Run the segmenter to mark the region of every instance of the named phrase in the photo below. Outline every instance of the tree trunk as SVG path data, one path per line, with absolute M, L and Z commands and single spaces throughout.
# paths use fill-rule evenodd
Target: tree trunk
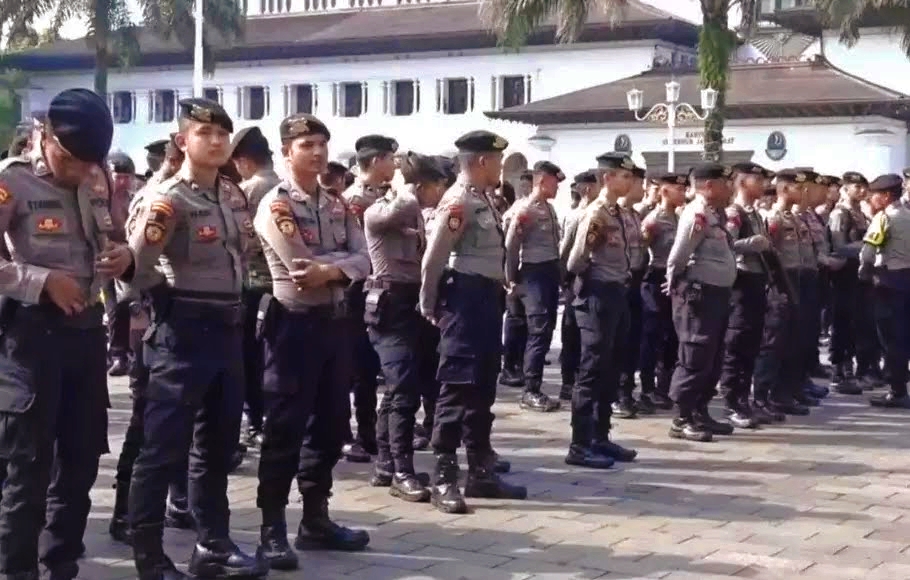
M 109 39 L 110 25 L 109 3 L 102 0 L 94 2 L 93 26 L 94 30 L 94 45 L 96 61 L 94 75 L 94 91 L 102 97 L 106 99 L 107 94 L 108 74 L 110 59 Z
M 723 158 L 723 135 L 727 81 L 730 59 L 736 45 L 736 36 L 728 27 L 729 0 L 702 0 L 703 24 L 700 32 L 698 49 L 699 69 L 702 87 L 714 89 L 718 92 L 716 105 L 709 115 L 705 122 L 704 147 L 703 156 L 706 161 L 721 162 Z

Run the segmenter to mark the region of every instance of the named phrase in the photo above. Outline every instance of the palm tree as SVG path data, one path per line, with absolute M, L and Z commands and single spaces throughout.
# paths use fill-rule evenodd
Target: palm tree
M 73 19 L 86 20 L 88 31 L 86 41 L 95 53 L 95 69 L 94 90 L 104 96 L 107 92 L 108 69 L 112 65 L 127 66 L 135 62 L 140 53 L 140 35 L 143 29 L 132 22 L 129 9 L 130 0 L 0 0 L 0 28 L 10 30 L 10 38 L 22 38 L 40 18 L 50 17 L 50 24 L 43 36 L 44 41 L 57 39 L 61 26 Z M 193 50 L 194 39 L 193 0 L 137 0 L 142 16 L 141 25 L 150 32 L 166 40 L 175 39 L 188 50 Z M 206 31 L 203 42 L 206 68 L 210 72 L 214 65 L 214 44 L 229 45 L 242 37 L 245 16 L 236 0 L 204 0 Z
M 851 47 L 860 39 L 860 26 L 881 26 L 892 29 L 901 35 L 901 47 L 910 59 L 910 1 L 906 0 L 813 0 L 814 7 L 821 13 L 822 24 L 840 30 L 841 41 Z
M 729 17 L 732 9 L 737 7 L 742 18 L 740 30 L 750 31 L 756 15 L 756 0 L 699 0 L 703 22 L 700 30 L 698 48 L 698 66 L 702 85 L 718 90 L 717 103 L 705 122 L 704 156 L 707 160 L 718 161 L 722 158 L 725 99 L 729 62 L 738 44 L 737 32 L 730 28 Z M 620 21 L 629 0 L 482 0 L 481 16 L 503 44 L 513 47 L 521 46 L 538 26 L 551 17 L 556 17 L 557 39 L 562 42 L 573 42 L 578 38 L 590 12 L 598 10 L 606 13 L 613 23 Z

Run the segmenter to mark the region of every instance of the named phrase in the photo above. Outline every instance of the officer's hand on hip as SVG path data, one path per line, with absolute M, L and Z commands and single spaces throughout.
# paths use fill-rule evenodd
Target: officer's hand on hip
M 127 246 L 123 244 L 118 244 L 108 241 L 104 250 L 97 255 L 95 265 L 96 272 L 103 276 L 114 278 L 118 277 L 124 274 L 131 264 L 133 259 L 132 254 Z
M 671 292 L 671 285 L 670 281 L 664 281 L 661 285 L 661 292 L 665 295 L 669 296 Z
M 341 272 L 336 266 L 328 264 L 323 264 L 312 260 L 304 259 L 294 259 L 293 264 L 299 268 L 288 273 L 301 291 L 302 289 L 322 287 L 333 281 L 338 280 L 343 276 Z
M 85 307 L 85 298 L 82 287 L 72 276 L 62 271 L 53 270 L 49 273 L 45 283 L 45 290 L 51 301 L 68 315 L 72 315 L 77 314 L 83 311 Z
M 763 235 L 757 235 L 753 237 L 755 238 L 757 250 L 763 252 L 769 250 L 771 246 L 771 242 L 769 238 Z

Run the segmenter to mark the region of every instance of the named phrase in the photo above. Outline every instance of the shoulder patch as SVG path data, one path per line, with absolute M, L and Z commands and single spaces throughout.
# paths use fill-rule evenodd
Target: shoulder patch
M 704 213 L 700 212 L 696 212 L 693 217 L 693 229 L 695 232 L 699 232 L 703 230 L 707 227 L 707 217 Z
M 297 232 L 297 227 L 295 219 L 288 215 L 280 215 L 275 219 L 275 223 L 281 233 L 286 237 L 293 237 Z
M 276 215 L 283 215 L 292 216 L 292 211 L 290 205 L 286 202 L 282 200 L 275 200 L 270 203 L 269 208 L 272 213 Z
M 453 203 L 442 209 L 448 214 L 446 223 L 449 230 L 454 232 L 461 228 L 464 218 L 464 206 L 459 203 Z
M 740 214 L 737 208 L 733 206 L 726 207 L 726 218 L 728 227 L 732 227 L 739 228 L 742 226 L 742 222 Z
M 9 190 L 7 185 L 3 182 L 0 182 L 0 205 L 4 205 L 10 202 L 13 198 L 13 197 Z

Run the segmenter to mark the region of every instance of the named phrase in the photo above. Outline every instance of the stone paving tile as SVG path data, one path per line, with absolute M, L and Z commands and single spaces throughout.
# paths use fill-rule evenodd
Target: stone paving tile
M 545 580 L 634 579 L 701 580 L 737 579 L 898 580 L 910 576 L 910 458 L 905 452 L 908 427 L 905 413 L 868 408 L 861 397 L 832 396 L 808 418 L 791 418 L 783 424 L 698 445 L 668 439 L 669 414 L 617 422 L 615 441 L 640 449 L 639 461 L 604 472 L 567 467 L 563 462 L 569 431 L 569 413 L 565 410 L 543 415 L 520 412 L 516 403 L 521 390 L 502 387 L 495 410 L 494 446 L 514 464 L 507 480 L 529 486 L 528 501 L 471 501 L 472 513 L 461 516 L 444 515 L 425 505 L 402 503 L 368 484 L 370 466 L 342 463 L 337 467 L 332 512 L 339 521 L 369 530 L 373 542 L 366 553 L 301 553 L 301 571 L 271 574 L 276 579 L 361 580 Z M 130 410 L 126 381 L 112 378 L 111 443 L 114 453 L 103 458 L 86 535 L 87 557 L 81 561 L 81 580 L 124 580 L 135 577 L 129 548 L 112 543 L 106 533 L 113 500 L 112 479 Z M 253 455 L 229 482 L 234 540 L 247 550 L 255 549 L 260 521 L 255 505 L 256 463 Z M 165 547 L 175 560 L 185 563 L 192 550 L 192 534 L 168 530 Z M 558 383 L 558 365 L 546 367 L 547 392 L 555 394 Z M 296 491 L 288 508 L 291 529 L 301 516 Z M 432 470 L 432 455 L 417 453 L 418 470 Z M 549 359 L 558 361 L 556 348 Z

